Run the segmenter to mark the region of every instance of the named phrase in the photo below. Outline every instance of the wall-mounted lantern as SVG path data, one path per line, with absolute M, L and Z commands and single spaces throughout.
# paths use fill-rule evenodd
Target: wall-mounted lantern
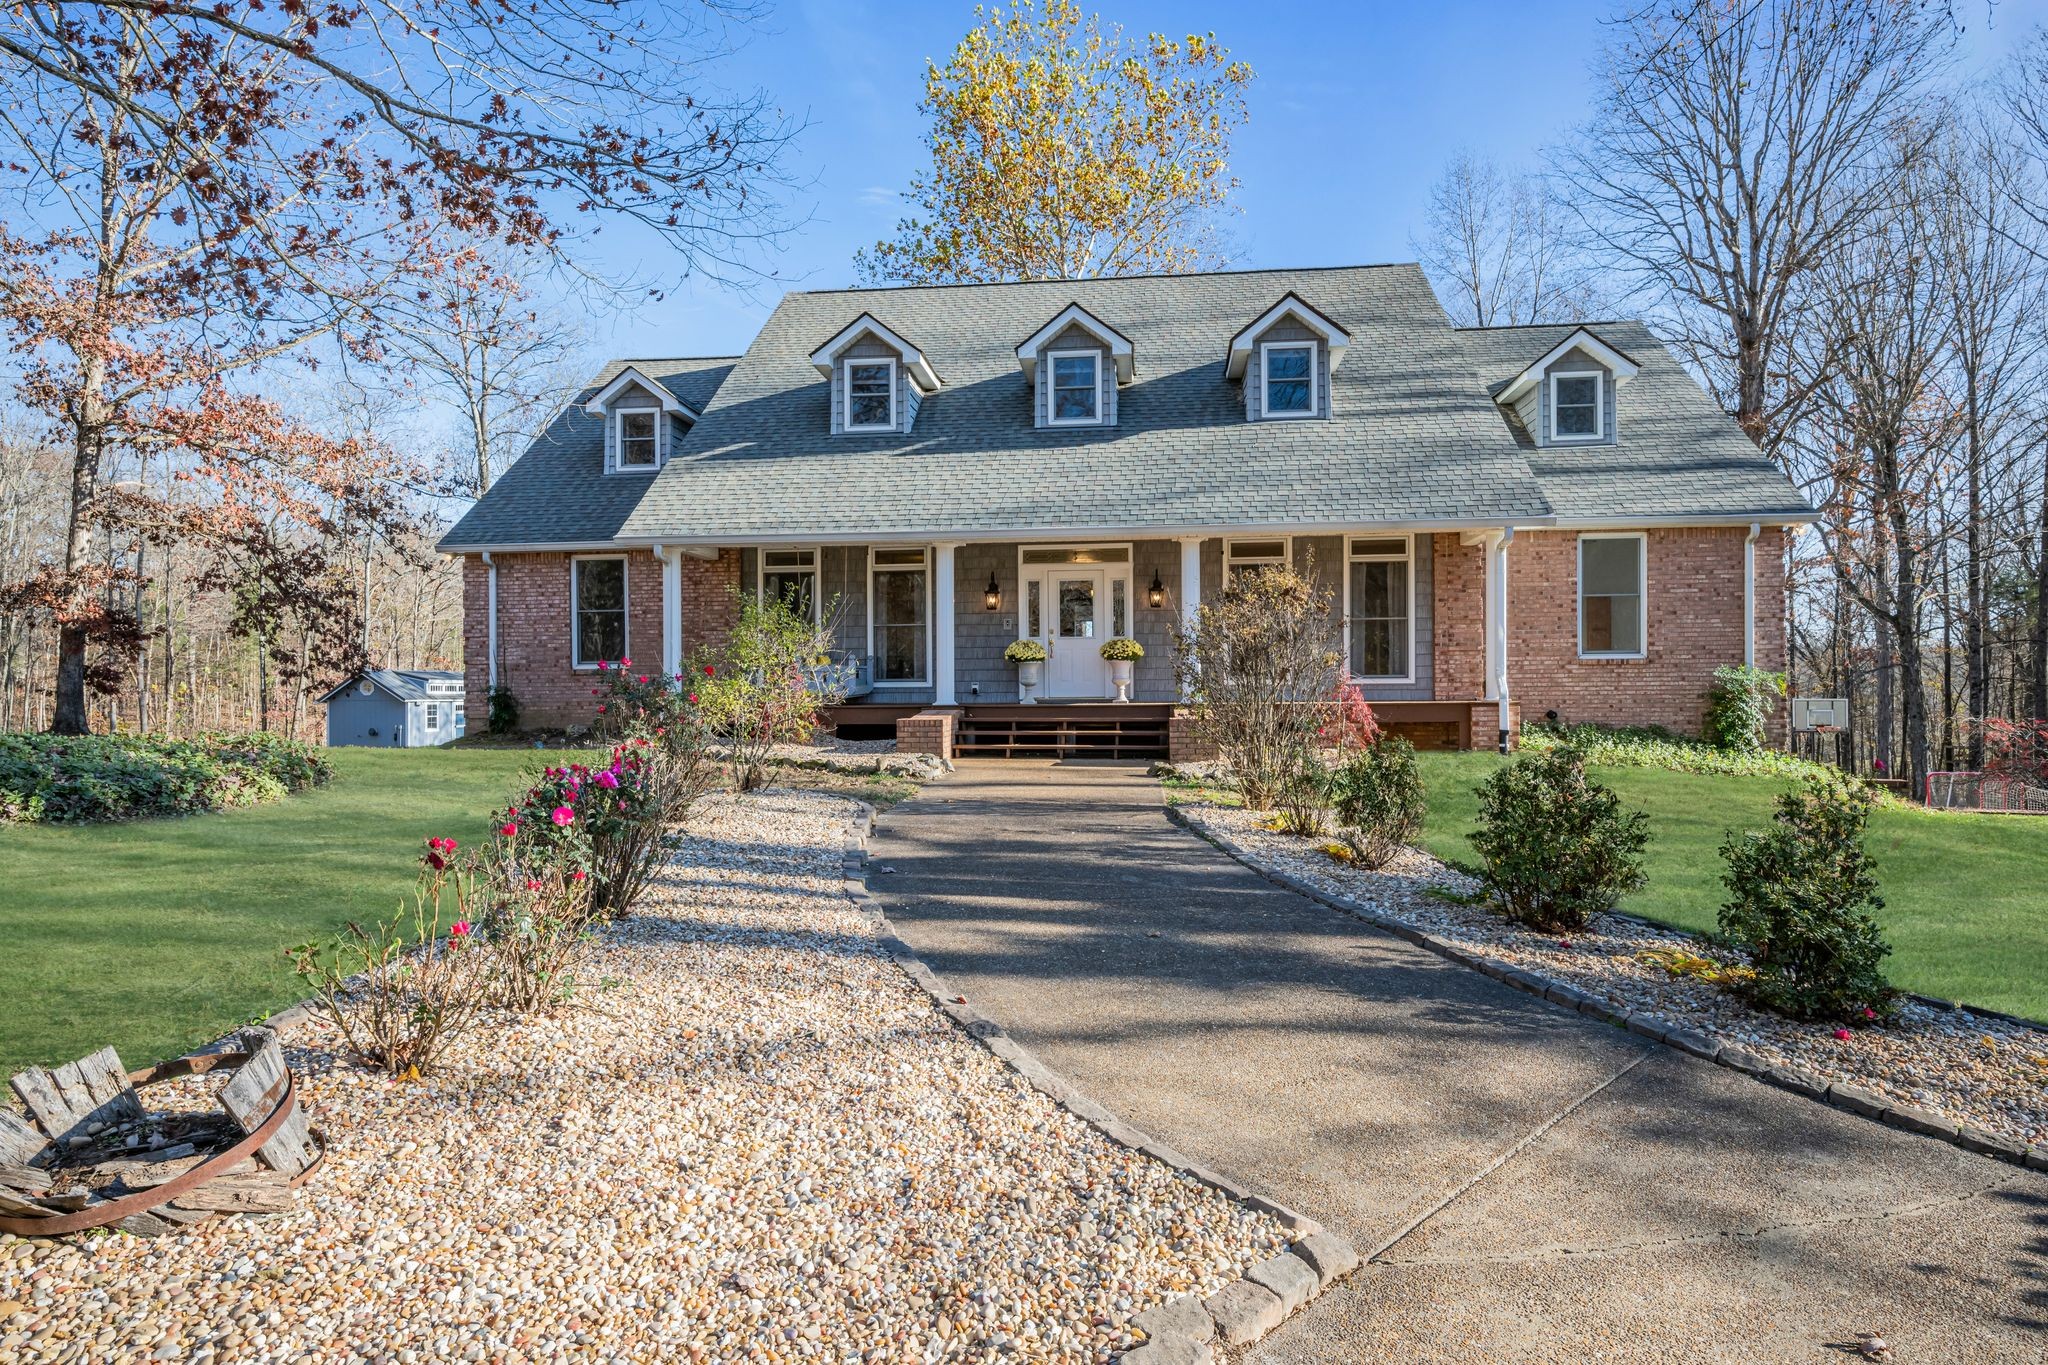
M 985 592 L 985 609 L 990 612 L 995 612 L 1000 608 L 1002 595 L 1000 585 L 993 570 Z
M 1165 588 L 1156 570 L 1147 591 L 1148 606 L 1153 609 L 1161 609 L 1165 604 Z

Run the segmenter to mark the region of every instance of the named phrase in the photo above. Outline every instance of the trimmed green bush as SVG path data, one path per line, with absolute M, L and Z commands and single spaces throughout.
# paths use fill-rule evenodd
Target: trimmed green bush
M 332 775 L 326 759 L 310 745 L 264 733 L 207 736 L 188 741 L 133 735 L 64 736 L 16 734 L 0 735 L 0 822 L 82 823 L 180 815 L 259 804 L 326 782 Z
M 1386 737 L 1352 754 L 1330 779 L 1331 802 L 1358 864 L 1374 870 L 1385 865 L 1399 850 L 1419 836 L 1426 812 L 1426 795 L 1412 744 L 1398 737 Z
M 1862 843 L 1873 799 L 1860 785 L 1817 779 L 1780 798 L 1771 830 L 1731 833 L 1720 851 L 1729 866 L 1723 878 L 1731 896 L 1718 915 L 1722 934 L 1749 953 L 1757 975 L 1744 988 L 1763 1005 L 1797 1019 L 1867 1022 L 1889 1011 L 1892 990 L 1880 967 L 1890 950 L 1872 913 L 1884 909 L 1872 863 Z
M 1782 697 L 1786 690 L 1786 676 L 1745 664 L 1716 668 L 1709 692 L 1703 731 L 1705 741 L 1724 751 L 1739 754 L 1756 753 L 1766 748 L 1766 724 L 1774 698 Z
M 1615 908 L 1620 898 L 1646 884 L 1641 855 L 1649 840 L 1646 813 L 1623 811 L 1619 797 L 1609 788 L 1586 777 L 1584 758 L 1573 748 L 1564 747 L 1524 757 L 1496 772 L 1479 788 L 1479 826 L 1471 839 L 1482 860 L 1482 877 L 1492 897 L 1509 917 L 1547 933 L 1583 930 L 1593 914 Z

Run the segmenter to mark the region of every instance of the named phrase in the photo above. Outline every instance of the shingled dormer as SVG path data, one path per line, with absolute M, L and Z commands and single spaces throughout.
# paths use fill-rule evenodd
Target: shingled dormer
M 700 417 L 697 411 L 681 401 L 665 386 L 630 363 L 585 403 L 585 411 L 604 420 L 606 474 L 646 474 L 658 471 L 685 430 Z
M 921 350 L 866 312 L 809 355 L 809 362 L 830 382 L 830 418 L 832 434 L 856 435 L 909 432 L 922 400 L 941 388 L 941 381 Z
M 1579 327 L 1507 383 L 1495 396 L 1495 401 L 1511 411 L 1538 446 L 1614 444 L 1618 433 L 1617 390 L 1639 372 L 1636 362 L 1588 328 Z
M 1127 337 L 1077 303 L 1071 303 L 1016 348 L 1016 360 L 1032 384 L 1034 427 L 1113 427 L 1117 421 L 1118 386 L 1131 383 L 1135 376 L 1135 349 Z

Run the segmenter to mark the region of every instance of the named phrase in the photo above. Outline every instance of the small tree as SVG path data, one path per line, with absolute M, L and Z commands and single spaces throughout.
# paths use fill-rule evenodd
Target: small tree
M 1762 1004 L 1795 1018 L 1863 1021 L 1886 1011 L 1891 992 L 1880 965 L 1890 951 L 1872 914 L 1885 906 L 1862 839 L 1872 802 L 1867 790 L 1836 778 L 1814 778 L 1801 790 L 1781 796 L 1771 830 L 1730 835 L 1720 851 L 1729 866 L 1723 878 L 1731 897 L 1718 916 L 1722 933 L 1749 952 L 1757 975 L 1747 988 Z
M 1420 832 L 1426 810 L 1425 791 L 1411 743 L 1391 735 L 1355 752 L 1331 778 L 1332 803 L 1339 823 L 1359 865 L 1373 870 L 1383 866 Z
M 725 744 L 738 790 L 751 791 L 764 783 L 773 746 L 810 741 L 818 726 L 823 708 L 840 700 L 843 686 L 836 671 L 814 666 L 830 651 L 831 626 L 813 621 L 808 612 L 780 598 L 761 602 L 743 593 L 739 600 L 739 616 L 724 649 L 695 658 L 681 683 L 705 728 Z M 828 624 L 836 613 L 828 607 L 821 619 Z
M 1480 788 L 1480 822 L 1472 840 L 1483 861 L 1486 886 L 1508 916 L 1544 932 L 1582 931 L 1593 914 L 1613 909 L 1622 896 L 1645 885 L 1641 855 L 1649 840 L 1646 813 L 1624 812 L 1617 794 L 1587 777 L 1582 756 L 1571 747 L 1523 758 L 1493 774 Z
M 1704 728 L 1706 739 L 1717 747 L 1732 752 L 1758 752 L 1766 746 L 1768 717 L 1775 698 L 1782 697 L 1786 689 L 1786 676 L 1744 664 L 1716 668 L 1709 692 Z
M 1274 567 L 1238 577 L 1217 602 L 1202 604 L 1192 626 L 1176 632 L 1175 672 L 1192 703 L 1195 733 L 1212 743 L 1231 769 L 1247 807 L 1268 810 L 1285 799 L 1291 787 L 1325 780 L 1319 751 L 1345 720 L 1335 700 L 1339 657 L 1332 595 L 1290 568 Z

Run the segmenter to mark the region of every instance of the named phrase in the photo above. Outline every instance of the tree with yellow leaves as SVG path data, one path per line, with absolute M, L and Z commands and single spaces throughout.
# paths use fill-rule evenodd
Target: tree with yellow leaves
M 1009 10 L 976 7 L 977 21 L 943 67 L 928 62 L 921 111 L 931 117 L 932 170 L 914 178 L 909 196 L 917 214 L 899 222 L 896 238 L 856 254 L 856 266 L 866 283 L 973 283 L 1186 271 L 1220 264 L 1214 225 L 1238 183 L 1227 166 L 1231 136 L 1247 115 L 1244 93 L 1253 73 L 1206 34 L 1174 40 L 1156 32 L 1139 41 L 1065 0 L 1020 0 Z

